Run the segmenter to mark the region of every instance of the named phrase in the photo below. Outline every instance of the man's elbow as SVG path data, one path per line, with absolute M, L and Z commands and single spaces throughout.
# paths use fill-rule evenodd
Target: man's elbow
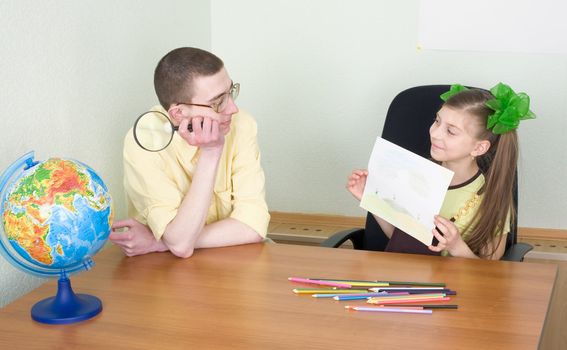
M 170 252 L 176 256 L 182 258 L 188 258 L 192 256 L 194 251 L 195 250 L 191 247 L 169 247 Z
M 162 241 L 167 247 L 171 253 L 178 257 L 183 258 L 188 258 L 192 256 L 194 251 L 194 243 L 188 240 L 179 239 L 179 238 L 169 230 L 167 230 L 162 237 Z
M 184 242 L 172 242 L 168 240 L 166 236 L 164 236 L 163 240 L 165 244 L 168 248 L 171 253 L 178 257 L 183 258 L 188 258 L 192 256 L 194 251 L 194 246 L 191 245 Z
M 251 241 L 251 243 L 258 243 L 263 241 L 264 239 L 264 237 L 259 234 L 256 233 L 252 238 Z

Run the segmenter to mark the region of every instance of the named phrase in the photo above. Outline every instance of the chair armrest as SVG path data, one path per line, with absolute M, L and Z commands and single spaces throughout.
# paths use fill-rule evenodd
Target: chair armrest
M 330 237 L 323 241 L 320 245 L 322 247 L 336 248 L 341 246 L 345 241 L 350 240 L 353 242 L 355 249 L 357 249 L 358 243 L 361 240 L 364 233 L 364 229 L 360 228 L 354 228 L 352 229 L 345 230 L 334 234 Z
M 516 261 L 520 262 L 524 260 L 524 256 L 534 247 L 526 243 L 516 243 L 509 248 L 502 257 L 501 260 L 508 261 Z

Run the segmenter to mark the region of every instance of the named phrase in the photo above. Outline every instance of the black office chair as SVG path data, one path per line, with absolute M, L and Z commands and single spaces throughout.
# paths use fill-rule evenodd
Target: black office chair
M 382 134 L 382 138 L 424 157 L 429 157 L 430 144 L 429 129 L 442 102 L 439 96 L 450 89 L 450 85 L 430 85 L 410 88 L 401 92 L 393 99 L 388 110 Z M 390 240 L 383 232 L 373 216 L 369 213 L 366 218 L 365 228 L 354 228 L 337 233 L 322 242 L 320 246 L 336 248 L 348 240 L 352 242 L 354 249 L 383 251 Z M 505 255 L 500 260 L 517 261 L 523 261 L 525 254 L 534 248 L 530 244 L 517 242 L 517 217 L 511 223 L 511 230 L 507 236 Z M 514 187 L 514 208 L 518 209 L 517 172 Z

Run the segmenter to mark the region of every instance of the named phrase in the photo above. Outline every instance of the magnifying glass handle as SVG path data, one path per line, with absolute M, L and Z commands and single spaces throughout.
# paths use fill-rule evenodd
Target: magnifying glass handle
M 187 128 L 189 132 L 193 132 L 192 125 L 193 124 L 189 123 Z M 173 126 L 173 130 L 176 131 L 180 130 L 179 129 L 179 126 Z
M 187 128 L 189 132 L 193 132 L 193 128 L 191 123 L 189 123 Z M 179 130 L 179 126 L 174 126 L 173 129 L 174 131 L 178 131 Z M 203 122 L 201 122 L 201 127 L 203 126 Z

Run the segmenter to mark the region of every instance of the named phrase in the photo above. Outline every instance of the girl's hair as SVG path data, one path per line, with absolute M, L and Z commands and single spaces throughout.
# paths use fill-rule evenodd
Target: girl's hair
M 489 243 L 493 241 L 495 232 L 502 232 L 509 214 L 514 223 L 516 213 L 513 201 L 514 184 L 516 180 L 516 169 L 519 151 L 517 133 L 513 130 L 500 135 L 496 135 L 486 128 L 488 118 L 494 111 L 485 105 L 486 101 L 495 98 L 490 92 L 479 89 L 469 89 L 456 94 L 451 97 L 445 102 L 445 106 L 465 112 L 475 117 L 480 125 L 478 134 L 474 135 L 480 140 L 487 140 L 491 143 L 489 150 L 484 154 L 476 158 L 477 164 L 485 177 L 485 183 L 479 191 L 484 197 L 476 214 L 471 222 L 472 230 L 466 241 L 470 249 L 476 254 L 482 257 L 488 257 L 492 256 L 500 244 L 505 244 L 502 240 L 503 235 L 501 235 L 497 245 L 490 247 Z

